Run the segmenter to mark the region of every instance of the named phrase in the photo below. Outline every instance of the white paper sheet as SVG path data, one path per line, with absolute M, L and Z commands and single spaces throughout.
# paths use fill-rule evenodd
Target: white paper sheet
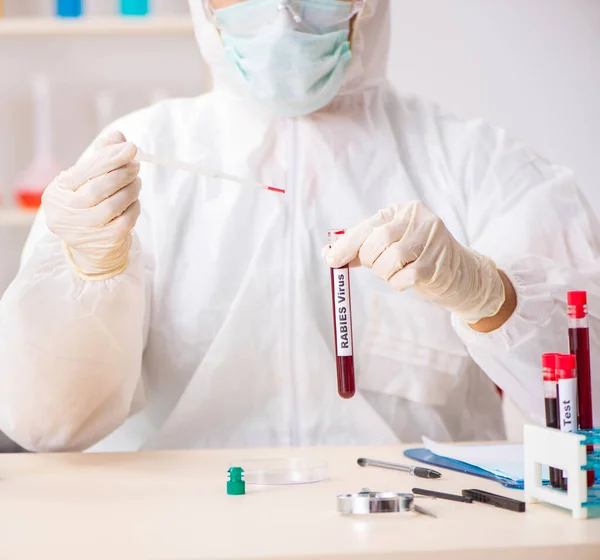
M 465 445 L 443 444 L 423 437 L 423 442 L 426 448 L 435 454 L 476 466 L 493 474 L 519 482 L 523 481 L 524 475 L 524 456 L 523 445 L 512 444 L 488 445 Z

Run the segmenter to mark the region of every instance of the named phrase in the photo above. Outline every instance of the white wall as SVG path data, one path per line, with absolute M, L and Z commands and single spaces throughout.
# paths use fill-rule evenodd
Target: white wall
M 391 0 L 393 12 L 393 44 L 389 75 L 401 91 L 418 93 L 465 117 L 482 117 L 508 130 L 512 135 L 525 141 L 550 160 L 570 167 L 577 172 L 580 184 L 596 211 L 600 212 L 600 0 Z

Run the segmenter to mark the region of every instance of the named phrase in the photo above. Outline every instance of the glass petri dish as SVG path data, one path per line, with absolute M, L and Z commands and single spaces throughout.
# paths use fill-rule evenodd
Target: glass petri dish
M 324 461 L 318 461 L 299 458 L 275 458 L 271 459 L 243 459 L 229 466 L 241 466 L 244 470 L 244 480 L 251 485 L 286 485 L 309 484 L 323 481 L 328 478 L 328 463 Z

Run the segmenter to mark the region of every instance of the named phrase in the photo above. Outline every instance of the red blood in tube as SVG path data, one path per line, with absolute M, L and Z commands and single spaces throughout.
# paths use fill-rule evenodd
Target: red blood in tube
M 558 429 L 559 425 L 557 394 L 556 361 L 559 354 L 555 353 L 542 354 L 543 379 L 544 387 L 545 407 L 546 423 L 547 427 Z M 562 471 L 551 466 L 549 470 L 550 483 L 553 488 L 561 488 L 562 484 Z
M 560 354 L 556 356 L 556 376 L 558 380 L 557 400 L 559 412 L 559 427 L 562 432 L 575 432 L 577 429 L 577 378 L 575 373 L 576 363 L 576 359 L 574 355 Z M 565 474 L 561 472 L 561 489 L 568 490 L 568 480 Z
M 350 273 L 349 266 L 330 270 L 332 301 L 336 355 L 336 361 L 338 388 L 338 392 L 341 397 L 347 399 L 351 398 L 356 394 L 353 349 L 352 311 L 351 306 Z M 346 230 L 330 230 L 328 234 L 330 247 L 338 237 L 344 234 Z
M 587 297 L 586 292 L 578 291 L 568 292 L 569 340 L 570 353 L 576 356 L 576 367 L 578 398 L 578 421 L 579 429 L 593 429 L 592 395 L 590 359 L 589 334 L 587 312 Z M 589 487 L 594 485 L 594 471 L 590 470 L 587 474 L 587 482 Z M 593 452 L 593 446 L 588 446 L 588 453 Z
M 341 397 L 347 399 L 352 398 L 355 394 L 355 381 L 352 334 L 352 317 L 350 299 L 350 286 L 349 267 L 337 269 L 331 269 L 331 284 L 335 339 L 338 392 Z

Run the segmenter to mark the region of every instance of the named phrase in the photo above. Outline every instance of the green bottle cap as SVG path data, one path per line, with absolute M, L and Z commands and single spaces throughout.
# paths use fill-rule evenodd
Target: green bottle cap
M 245 495 L 245 482 L 243 479 L 244 470 L 240 467 L 231 467 L 228 471 L 229 475 L 229 479 L 227 482 L 227 495 Z

